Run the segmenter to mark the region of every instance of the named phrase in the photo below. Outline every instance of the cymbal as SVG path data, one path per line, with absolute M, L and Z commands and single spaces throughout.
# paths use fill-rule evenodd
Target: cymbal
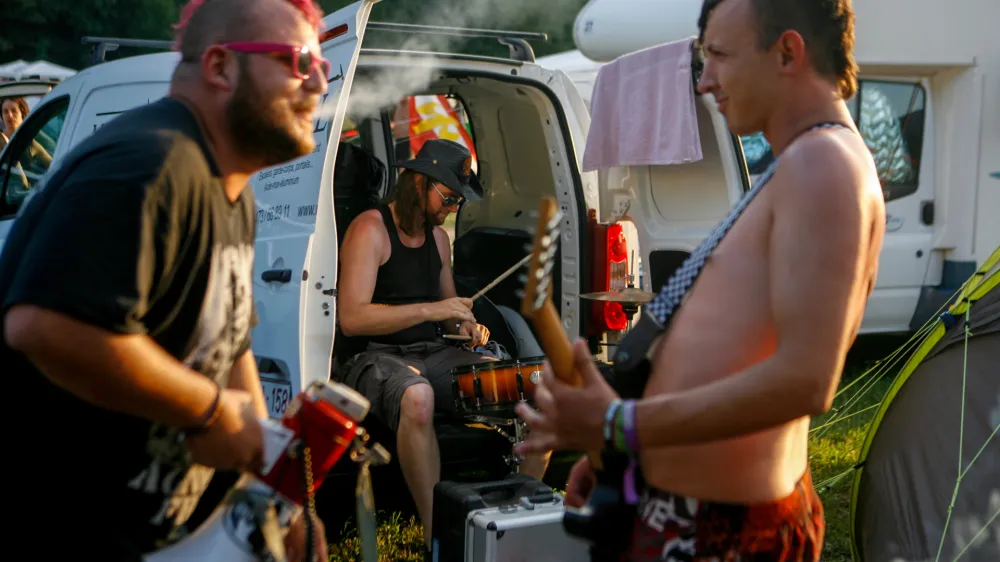
M 597 301 L 625 303 L 635 303 L 640 304 L 647 303 L 654 299 L 656 295 L 653 293 L 634 288 L 626 288 L 620 291 L 612 291 L 588 293 L 580 295 L 580 298 Z

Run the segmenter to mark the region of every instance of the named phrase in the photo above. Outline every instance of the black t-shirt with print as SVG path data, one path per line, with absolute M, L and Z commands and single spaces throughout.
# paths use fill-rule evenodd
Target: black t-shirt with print
M 0 254 L 0 301 L 4 315 L 11 305 L 28 304 L 50 309 L 116 334 L 145 334 L 185 365 L 225 384 L 235 359 L 250 347 L 250 331 L 256 321 L 251 292 L 254 232 L 254 200 L 249 186 L 235 202 L 229 200 L 201 129 L 192 112 L 178 100 L 167 98 L 125 113 L 100 128 L 58 163 L 17 219 Z M 186 532 L 183 525 L 213 475 L 210 469 L 190 464 L 178 430 L 91 405 L 52 383 L 0 338 L 0 367 L 8 399 L 16 399 L 27 413 L 14 440 L 25 460 L 10 481 L 32 496 L 31 506 L 42 505 L 66 525 L 52 527 L 55 541 L 68 527 L 100 549 L 104 560 L 112 552 L 124 559 L 137 552 L 155 549 Z M 97 554 L 77 544 L 69 546 L 79 555 Z

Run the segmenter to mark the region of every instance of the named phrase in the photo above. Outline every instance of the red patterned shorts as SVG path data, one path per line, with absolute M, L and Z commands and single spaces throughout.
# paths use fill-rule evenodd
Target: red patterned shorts
M 813 488 L 811 476 L 808 470 L 789 496 L 773 502 L 745 505 L 703 502 L 650 488 L 643 493 L 632 537 L 631 550 L 626 559 L 630 561 L 663 562 L 736 562 L 761 561 L 778 562 L 819 561 L 825 532 L 824 508 Z

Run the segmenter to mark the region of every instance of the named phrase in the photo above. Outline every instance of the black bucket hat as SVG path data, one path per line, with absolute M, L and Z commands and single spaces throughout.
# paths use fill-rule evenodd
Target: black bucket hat
M 462 145 L 453 141 L 442 139 L 430 139 L 424 143 L 415 158 L 396 165 L 399 167 L 421 173 L 438 182 L 470 201 L 481 201 L 483 196 L 483 189 L 478 177 L 471 170 L 472 159 L 470 151 Z

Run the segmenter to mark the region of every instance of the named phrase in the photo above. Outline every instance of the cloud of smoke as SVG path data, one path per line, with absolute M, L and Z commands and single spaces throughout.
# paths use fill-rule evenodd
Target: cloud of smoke
M 428 4 L 420 21 L 410 22 L 416 24 L 485 29 L 511 29 L 525 21 L 538 22 L 543 30 L 556 30 L 574 19 L 585 2 L 581 0 L 455 0 L 448 2 L 439 0 Z M 356 75 L 350 92 L 349 113 L 353 118 L 360 119 L 376 115 L 378 111 L 428 87 L 434 79 L 435 69 L 422 57 L 404 55 L 399 58 L 400 66 L 364 75 Z M 469 38 L 455 36 L 415 33 L 409 35 L 398 49 L 404 51 L 446 52 L 453 51 Z M 332 113 L 336 104 L 327 104 L 322 113 Z

